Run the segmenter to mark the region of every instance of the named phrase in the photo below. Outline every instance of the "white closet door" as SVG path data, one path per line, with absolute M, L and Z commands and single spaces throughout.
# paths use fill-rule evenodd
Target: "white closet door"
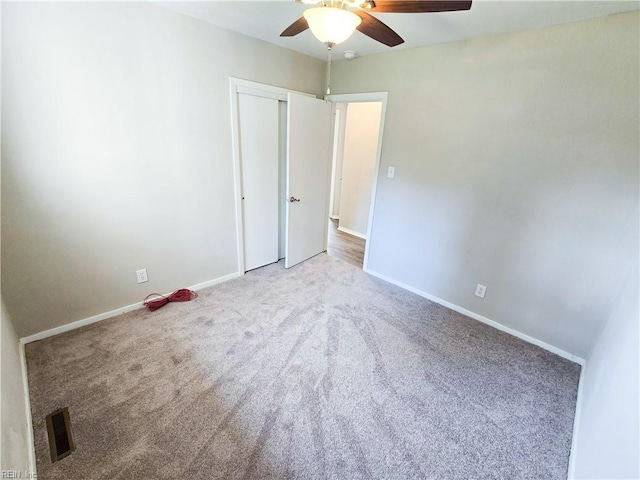
M 330 131 L 331 107 L 329 103 L 312 97 L 289 93 L 288 99 L 287 189 L 287 219 L 285 267 L 288 268 L 324 251 L 328 218 L 328 198 L 330 167 Z
M 278 100 L 238 93 L 240 156 L 241 166 L 245 272 L 278 261 L 279 219 L 278 197 L 279 121 Z

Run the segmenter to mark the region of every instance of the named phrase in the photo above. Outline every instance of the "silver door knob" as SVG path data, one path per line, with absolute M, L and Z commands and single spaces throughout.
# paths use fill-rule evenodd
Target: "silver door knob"
M 291 202 L 289 203 L 300 202 L 300 199 L 294 198 L 296 197 L 291 196 L 289 200 Z

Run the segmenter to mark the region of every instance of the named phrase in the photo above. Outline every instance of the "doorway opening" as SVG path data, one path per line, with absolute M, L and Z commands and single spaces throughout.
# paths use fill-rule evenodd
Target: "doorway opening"
M 372 241 L 372 221 L 380 162 L 387 92 L 330 95 L 327 101 L 317 99 L 314 95 L 230 77 L 231 108 L 238 274 L 284 259 L 284 268 L 290 268 L 324 251 L 335 252 L 334 241 L 340 239 L 346 253 L 355 252 L 350 261 L 367 271 L 369 247 Z M 332 112 L 337 112 L 336 132 L 332 157 L 331 126 Z M 350 157 L 358 159 L 367 158 L 367 162 L 349 162 Z
M 327 246 L 328 254 L 360 268 L 364 268 L 367 240 L 370 233 L 370 225 L 375 186 L 379 160 L 383 110 L 383 101 L 352 101 L 335 103 L 334 112 L 333 146 Z

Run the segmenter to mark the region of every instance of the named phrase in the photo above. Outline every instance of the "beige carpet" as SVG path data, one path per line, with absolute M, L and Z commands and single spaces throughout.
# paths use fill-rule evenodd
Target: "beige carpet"
M 189 303 L 170 304 L 155 312 L 137 311 L 26 346 L 37 461 L 38 479 L 256 479 L 260 478 L 319 479 L 410 479 L 566 479 L 580 366 L 370 276 L 352 266 L 323 254 L 287 271 L 280 263 L 256 270 L 243 277 L 202 291 L 199 298 Z M 50 463 L 45 422 L 47 413 L 68 405 L 78 451 L 54 464 Z

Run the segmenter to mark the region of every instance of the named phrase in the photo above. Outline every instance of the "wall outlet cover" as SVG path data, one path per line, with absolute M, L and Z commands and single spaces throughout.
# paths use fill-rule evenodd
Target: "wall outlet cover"
M 475 291 L 475 295 L 480 298 L 485 298 L 486 290 L 487 290 L 487 286 L 481 284 L 477 284 L 476 290 Z
M 146 269 L 141 269 L 136 271 L 137 281 L 139 283 L 143 283 L 148 281 L 148 278 Z

